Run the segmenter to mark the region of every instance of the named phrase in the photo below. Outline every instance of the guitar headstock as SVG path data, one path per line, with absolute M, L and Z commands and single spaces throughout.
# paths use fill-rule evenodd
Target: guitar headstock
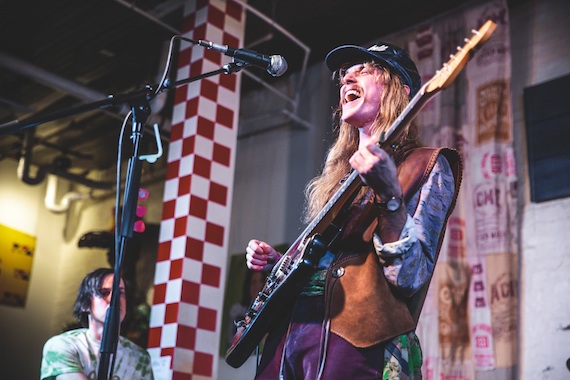
M 465 38 L 465 46 L 457 48 L 457 53 L 451 55 L 450 58 L 429 82 L 427 82 L 424 89 L 425 93 L 429 93 L 442 90 L 446 88 L 451 84 L 473 55 L 475 51 L 483 45 L 492 35 L 496 28 L 496 25 L 493 21 L 489 20 L 477 30 L 473 30 L 473 36 L 469 39 Z

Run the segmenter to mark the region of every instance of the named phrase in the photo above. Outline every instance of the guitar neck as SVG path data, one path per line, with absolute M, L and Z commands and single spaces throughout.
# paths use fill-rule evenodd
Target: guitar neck
M 418 92 L 410 101 L 410 102 L 390 127 L 385 132 L 380 145 L 382 147 L 384 141 L 396 141 L 400 135 L 413 120 L 430 99 L 434 97 L 437 93 L 436 91 L 426 92 L 426 89 L 431 82 L 428 82 L 422 86 Z

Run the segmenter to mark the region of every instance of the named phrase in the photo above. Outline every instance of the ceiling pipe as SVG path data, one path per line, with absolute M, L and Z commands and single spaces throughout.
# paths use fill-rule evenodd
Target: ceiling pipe
M 38 167 L 34 178 L 31 174 L 31 157 L 33 146 L 34 129 L 33 128 L 25 132 L 24 141 L 22 149 L 22 153 L 19 160 L 17 170 L 17 177 L 23 182 L 29 185 L 36 185 L 42 183 L 47 174 L 53 174 L 62 177 L 93 189 L 111 189 L 115 184 L 114 182 L 96 181 L 88 179 L 85 175 L 80 175 L 68 172 L 71 163 L 66 157 L 56 157 L 52 164 Z
M 50 173 L 47 177 L 47 183 L 46 192 L 44 200 L 45 207 L 50 211 L 54 213 L 63 213 L 69 210 L 70 207 L 73 202 L 82 200 L 90 198 L 90 194 L 86 193 L 84 194 L 77 192 L 69 192 L 64 195 L 61 199 L 59 205 L 56 201 L 57 191 L 58 177 Z

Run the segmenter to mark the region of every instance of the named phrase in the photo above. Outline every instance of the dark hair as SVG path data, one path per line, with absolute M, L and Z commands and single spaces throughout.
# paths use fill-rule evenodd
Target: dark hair
M 76 300 L 73 309 L 73 314 L 77 320 L 81 323 L 82 326 L 87 327 L 88 325 L 88 315 L 90 311 L 92 298 L 94 296 L 101 296 L 100 290 L 105 278 L 109 275 L 113 275 L 114 273 L 113 269 L 107 268 L 98 268 L 86 275 L 82 281 L 78 291 Z

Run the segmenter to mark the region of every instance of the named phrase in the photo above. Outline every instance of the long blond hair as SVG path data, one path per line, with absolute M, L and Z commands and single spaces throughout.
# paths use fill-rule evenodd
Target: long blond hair
M 309 182 L 305 190 L 306 204 L 304 217 L 307 222 L 314 218 L 338 188 L 342 180 L 351 170 L 349 162 L 350 157 L 357 151 L 359 143 L 359 130 L 345 122 L 340 121 L 341 111 L 340 101 L 338 106 L 334 113 L 335 119 L 339 121 L 335 130 L 338 135 L 335 141 L 328 151 L 322 173 Z M 380 134 L 391 126 L 409 102 L 408 93 L 399 77 L 378 64 L 371 62 L 365 64 L 367 69 L 375 68 L 376 81 L 381 81 L 385 89 L 381 97 L 379 110 L 372 127 L 373 136 L 379 141 Z M 396 143 L 400 146 L 410 147 L 419 145 L 416 138 L 416 128 L 412 125 L 401 135 Z M 342 84 L 342 75 L 338 75 L 340 84 Z M 401 153 L 400 148 L 397 153 Z

